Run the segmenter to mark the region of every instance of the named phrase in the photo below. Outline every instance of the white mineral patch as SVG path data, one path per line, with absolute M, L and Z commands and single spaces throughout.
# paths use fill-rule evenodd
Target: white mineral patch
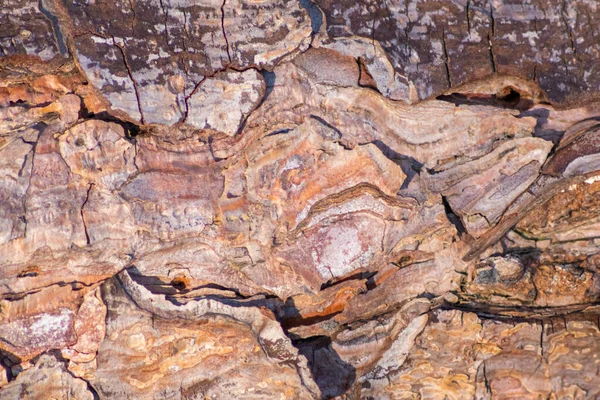
M 589 184 L 593 184 L 595 182 L 600 181 L 600 175 L 596 175 L 596 176 L 591 177 L 585 180 L 585 183 Z
M 311 256 L 317 270 L 323 279 L 329 279 L 333 277 L 341 277 L 346 275 L 358 268 L 364 267 L 370 263 L 374 256 L 376 251 L 374 244 L 381 242 L 381 237 L 383 229 L 378 230 L 367 218 L 362 218 L 356 222 L 356 226 L 340 223 L 320 229 L 319 233 L 323 235 L 322 242 L 311 250 Z M 372 232 L 373 237 L 359 236 L 358 232 Z
M 522 36 L 527 39 L 528 39 L 530 46 L 534 47 L 536 44 L 536 40 L 534 39 L 539 39 L 539 36 L 537 32 L 529 31 L 531 32 L 524 32 Z

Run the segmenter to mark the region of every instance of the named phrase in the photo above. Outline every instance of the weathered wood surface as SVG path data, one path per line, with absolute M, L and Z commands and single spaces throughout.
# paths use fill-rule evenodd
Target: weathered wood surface
M 466 1 L 233 1 L 113 0 L 107 1 L 9 0 L 0 8 L 0 398 L 155 399 L 308 398 L 387 399 L 595 398 L 600 396 L 600 275 L 600 103 L 593 101 L 599 90 L 600 10 L 595 1 L 552 2 Z

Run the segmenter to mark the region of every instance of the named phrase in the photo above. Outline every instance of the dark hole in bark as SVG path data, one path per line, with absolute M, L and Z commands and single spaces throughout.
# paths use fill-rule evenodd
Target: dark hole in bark
M 180 290 L 185 290 L 187 287 L 187 283 L 185 278 L 179 277 L 175 277 L 171 282 L 171 284 L 175 289 Z
M 510 104 L 516 104 L 520 101 L 521 97 L 520 93 L 511 87 L 507 88 L 506 87 L 503 91 L 499 93 L 498 93 L 497 97 L 498 99 Z M 507 92 L 505 94 L 502 92 Z M 508 89 L 508 92 L 505 91 Z

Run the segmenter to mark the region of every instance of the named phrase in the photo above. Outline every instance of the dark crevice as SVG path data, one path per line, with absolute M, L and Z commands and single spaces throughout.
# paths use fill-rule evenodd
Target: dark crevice
M 331 279 L 321 285 L 320 289 L 321 291 L 334 286 L 353 280 L 367 280 L 374 276 L 378 272 L 360 272 L 355 274 L 341 278 L 337 279 Z
M 279 129 L 271 132 L 264 136 L 263 135 L 263 139 L 269 137 L 280 135 L 284 135 L 292 131 L 294 129 L 289 128 L 285 128 L 283 129 Z
M 137 82 L 134 77 L 132 70 L 129 64 L 125 50 L 123 45 L 117 44 L 113 36 L 112 39 L 113 45 L 119 49 L 121 53 L 123 61 L 130 79 L 132 82 L 138 106 L 138 110 L 140 114 L 140 120 L 142 124 L 145 124 L 145 120 L 141 104 L 141 99 L 139 91 Z
M 25 154 L 24 158 L 20 168 L 17 174 L 18 177 L 22 177 L 26 166 L 29 159 L 29 155 L 32 153 L 33 147 L 32 148 L 29 153 Z M 26 144 L 33 145 L 32 143 L 27 143 L 21 136 L 21 140 Z
M 491 28 L 491 33 L 492 37 L 495 36 L 496 33 L 495 28 L 495 20 L 494 13 L 493 4 L 490 4 L 490 13 L 489 13 Z
M 544 321 L 540 321 L 541 332 L 540 335 L 540 350 L 542 358 L 544 357 L 544 340 L 545 328 Z
M 134 123 L 127 121 L 121 119 L 105 111 L 98 113 L 88 112 L 88 110 L 83 107 L 80 116 L 82 119 L 89 120 L 91 119 L 114 123 L 120 125 L 123 129 L 125 133 L 127 139 L 131 141 L 135 141 L 135 137 L 141 134 L 142 130 L 140 126 Z
M 231 64 L 232 60 L 230 52 L 230 46 L 226 33 L 224 21 L 225 21 L 225 14 L 224 7 L 225 9 L 226 0 L 223 0 L 223 2 L 220 9 L 221 9 L 221 25 L 222 31 L 226 44 L 226 48 L 228 59 L 228 63 Z
M 450 88 L 454 85 L 452 85 L 450 68 L 450 60 L 448 55 L 446 38 L 445 33 L 446 32 L 442 31 L 442 40 L 443 50 L 444 62 L 445 72 L 448 88 Z
M 308 338 L 294 338 L 291 334 L 292 344 L 298 349 L 299 353 L 308 359 L 308 365 L 314 380 L 321 392 L 321 399 L 328 399 L 344 395 L 355 383 L 357 376 L 356 369 L 350 364 L 344 361 L 333 348 L 331 338 L 327 336 L 315 336 Z
M 87 244 L 88 245 L 90 245 L 90 238 L 84 214 L 84 209 L 89 200 L 90 193 L 94 185 L 93 183 L 90 183 L 87 192 L 86 197 L 80 209 L 80 212 L 84 228 Z
M 92 394 L 93 398 L 93 400 L 99 400 L 101 399 L 98 392 L 93 386 L 90 382 L 82 378 L 80 378 L 86 382 L 88 391 Z
M 358 81 L 358 86 L 374 90 L 378 93 L 381 94 L 378 87 L 376 82 L 370 73 L 367 66 L 364 61 L 361 57 L 356 59 L 359 74 Z
M 275 85 L 276 77 L 275 72 L 263 69 L 259 71 L 265 81 L 265 92 L 260 102 L 257 107 L 258 108 L 264 104 L 267 99 L 274 89 Z
M 457 231 L 459 238 L 466 234 L 466 230 L 460 218 L 455 214 L 450 205 L 448 201 L 446 196 L 441 195 L 443 205 L 444 205 L 445 212 L 449 221 L 453 224 Z
M 302 317 L 301 315 L 285 317 L 281 322 L 282 328 L 286 330 L 303 326 L 308 326 L 320 323 L 329 320 L 342 313 L 342 311 L 337 311 L 332 313 L 324 315 L 318 315 L 310 317 Z
M 26 267 L 26 268 L 17 274 L 17 278 L 37 277 L 38 275 L 39 277 L 39 269 L 35 268 Z
M 330 129 L 334 131 L 339 138 L 340 138 L 343 136 L 341 132 L 334 126 L 329 123 L 322 118 L 316 115 L 311 114 L 309 117 L 317 121 L 325 126 Z
M 493 49 L 492 39 L 491 38 L 489 34 L 487 38 L 488 42 L 489 56 L 492 73 L 494 73 L 494 75 L 497 71 L 496 66 L 495 57 Z
M 80 380 L 86 383 L 87 389 L 92 395 L 94 400 L 100 400 L 100 397 L 96 389 L 92 386 L 90 382 L 85 379 L 74 374 L 69 368 L 70 360 L 63 357 L 61 350 L 56 349 L 52 349 L 44 353 L 43 353 L 33 358 L 32 361 L 36 365 L 38 361 L 42 355 L 47 354 L 52 356 L 59 362 L 63 364 L 64 371 L 68 374 L 75 380 Z
M 423 168 L 424 164 L 414 158 L 398 153 L 381 140 L 375 140 L 373 143 L 382 153 L 386 157 L 398 165 L 399 165 L 406 177 L 400 189 L 406 189 L 414 178 L 419 175 Z
M 450 93 L 442 95 L 436 97 L 436 100 L 452 103 L 457 107 L 463 105 L 471 106 L 474 105 L 481 105 L 506 109 L 513 109 L 521 111 L 526 111 L 535 105 L 534 100 L 523 98 L 518 91 L 511 87 L 507 87 L 496 94 L 461 93 Z
M 266 101 L 268 97 L 272 92 L 274 88 L 275 80 L 275 73 L 264 69 L 258 71 L 261 75 L 265 81 L 265 92 L 259 103 L 258 103 L 254 109 L 250 110 L 247 114 L 242 116 L 242 120 L 236 133 L 238 136 L 245 128 L 249 118 L 253 112 L 262 106 Z M 256 69 L 251 67 L 248 69 Z
M 5 350 L 0 350 L 0 367 L 3 368 L 6 372 L 7 381 L 10 383 L 17 377 L 19 372 L 19 368 L 23 368 L 19 365 L 24 361 L 21 358 L 12 353 Z M 16 374 L 13 369 L 15 366 Z
M 17 100 L 15 101 L 9 101 L 9 107 L 20 107 L 26 110 L 34 109 L 38 108 L 42 108 L 52 104 L 52 101 L 48 101 L 34 104 L 30 104 L 28 103 L 24 100 Z
M 507 104 L 518 104 L 521 99 L 521 95 L 518 91 L 511 87 L 510 87 L 508 88 L 507 89 L 507 93 L 498 96 L 494 95 L 497 99 L 502 101 Z
M 217 156 L 216 155 L 214 151 L 214 139 L 211 135 L 208 139 L 208 141 L 209 151 L 214 162 L 218 162 L 225 159 Z
M 493 4 L 490 4 L 489 16 L 490 22 L 490 32 L 487 37 L 489 53 L 490 62 L 492 71 L 495 74 L 497 70 L 494 52 L 493 47 L 493 39 L 495 35 L 495 21 L 493 9 Z
M 467 0 L 466 4 L 465 11 L 467 22 L 468 33 L 470 36 L 471 30 L 470 11 L 470 0 Z
M 485 360 L 482 364 L 482 369 L 485 387 L 486 388 L 486 392 L 490 394 L 491 396 L 492 392 L 490 382 L 488 381 L 486 369 L 486 363 Z
M 203 299 L 211 299 L 235 307 L 244 307 L 261 306 L 269 308 L 275 311 L 273 307 L 269 305 L 269 302 L 283 303 L 278 297 L 267 293 L 257 294 L 250 296 L 244 295 L 239 289 L 227 287 L 214 283 L 210 283 L 199 286 L 190 286 L 190 284 L 185 282 L 185 278 L 175 278 L 168 282 L 164 281 L 157 276 L 145 275 L 135 266 L 131 266 L 125 269 L 132 281 L 148 290 L 152 294 L 164 295 L 165 299 L 176 305 L 180 305 L 187 301 L 193 301 Z M 184 297 L 174 297 L 175 294 L 183 295 L 200 289 L 213 289 L 225 292 L 231 292 L 236 298 L 222 296 L 215 294 Z
M 202 84 L 206 81 L 208 77 L 205 76 L 197 83 L 189 94 L 190 95 L 185 95 L 184 99 L 185 111 L 180 122 L 184 123 L 186 122 L 189 115 L 189 99 L 198 91 Z

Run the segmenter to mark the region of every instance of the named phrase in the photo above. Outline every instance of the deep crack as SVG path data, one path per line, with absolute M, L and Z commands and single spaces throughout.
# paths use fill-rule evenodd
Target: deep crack
M 90 183 L 88 187 L 86 197 L 80 209 L 80 212 L 84 228 L 85 235 L 86 237 L 87 245 L 90 245 L 90 238 L 87 225 L 85 218 L 84 211 L 84 209 L 89 200 L 90 193 L 94 185 L 94 183 Z
M 442 31 L 442 38 L 443 50 L 444 62 L 446 78 L 448 87 L 450 88 L 454 85 L 452 85 L 450 68 L 449 63 L 450 65 L 450 60 L 448 55 L 446 38 L 445 33 L 446 32 Z
M 223 2 L 221 6 L 221 25 L 222 31 L 226 44 L 226 48 L 228 59 L 229 64 L 231 64 L 232 60 L 230 52 L 230 47 L 225 28 L 225 14 L 224 7 L 225 9 L 226 0 L 223 0 Z
M 132 82 L 137 102 L 140 115 L 140 122 L 145 125 L 145 120 L 141 104 L 141 98 L 139 92 L 137 83 L 133 75 L 133 73 L 128 61 L 124 47 L 124 45 L 120 45 L 116 42 L 114 37 L 112 37 L 112 41 L 114 46 L 115 46 L 120 50 L 124 64 L 127 70 L 129 77 Z

